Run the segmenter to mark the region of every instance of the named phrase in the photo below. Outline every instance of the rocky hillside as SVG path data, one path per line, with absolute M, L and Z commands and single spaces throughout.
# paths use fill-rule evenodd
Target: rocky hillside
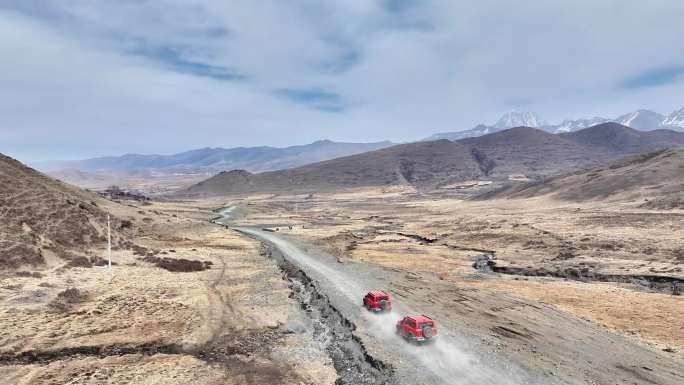
M 0 268 L 17 268 L 27 265 L 39 265 L 44 263 L 47 256 L 52 255 L 72 261 L 77 256 L 72 251 L 82 251 L 91 246 L 106 241 L 106 213 L 102 208 L 107 202 L 95 195 L 61 183 L 28 167 L 13 159 L 0 154 Z M 115 246 L 127 243 L 122 231 L 131 223 L 112 218 L 113 236 Z
M 570 133 L 558 134 L 562 138 L 567 139 L 583 146 L 589 146 L 603 149 L 605 151 L 628 154 L 644 152 L 662 148 L 684 146 L 684 133 L 662 129 L 650 131 L 639 131 L 632 128 L 615 123 L 605 123 L 591 128 Z
M 667 149 L 623 159 L 605 166 L 566 174 L 519 186 L 509 186 L 501 190 L 488 194 L 481 198 L 524 198 L 547 195 L 557 199 L 570 201 L 607 200 L 625 200 L 639 202 L 641 206 L 661 209 L 684 208 L 684 149 Z
M 486 156 L 496 164 L 487 176 L 495 178 L 505 177 L 512 174 L 522 174 L 535 179 L 554 174 L 563 173 L 578 168 L 601 164 L 627 156 L 670 147 L 684 147 L 684 134 L 668 130 L 640 131 L 615 123 L 606 123 L 570 133 L 552 134 L 536 129 L 525 127 L 515 128 L 480 137 L 463 139 L 459 142 Z
M 454 142 L 447 140 L 411 143 L 287 170 L 254 174 L 241 170 L 222 173 L 180 192 L 181 196 L 204 196 L 258 192 L 307 192 L 367 186 L 410 185 L 423 189 L 429 189 L 451 183 L 477 179 L 501 181 L 519 177 L 537 179 L 583 167 L 595 165 L 627 156 L 666 147 L 684 146 L 684 134 L 665 130 L 642 132 L 613 123 L 608 123 L 572 133 L 557 135 L 527 127 L 519 127 L 475 138 L 469 138 Z
M 228 193 L 295 191 L 312 191 L 367 186 L 383 186 L 407 184 L 419 186 L 426 186 L 445 181 L 477 178 L 481 173 L 478 163 L 473 160 L 468 148 L 459 143 L 443 140 L 439 141 L 412 143 L 352 156 L 340 158 L 288 170 L 255 174 L 240 170 L 222 173 L 181 192 L 180 195 L 218 195 Z
M 601 151 L 594 147 L 536 129 L 527 127 L 519 127 L 480 137 L 463 139 L 458 142 L 470 148 L 471 152 L 483 154 L 492 164 L 491 170 L 487 173 L 487 177 L 504 179 L 513 174 L 522 174 L 529 178 L 536 178 L 565 171 L 590 164 L 616 158 L 614 154 Z

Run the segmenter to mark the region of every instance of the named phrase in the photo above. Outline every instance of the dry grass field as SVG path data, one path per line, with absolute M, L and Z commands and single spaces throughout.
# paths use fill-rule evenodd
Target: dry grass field
M 288 325 L 296 324 L 301 317 L 296 303 L 288 297 L 290 290 L 273 262 L 261 256 L 258 243 L 208 223 L 212 213 L 197 205 L 159 203 L 128 210 L 129 206 L 116 214 L 140 224 L 133 250 L 116 250 L 113 254 L 114 267 L 111 279 L 106 269 L 91 267 L 72 267 L 58 257 L 50 258 L 44 266 L 35 266 L 22 272 L 4 271 L 0 276 L 0 371 L 7 384 L 252 384 L 281 383 L 332 384 L 337 376 L 327 357 L 309 335 L 291 332 Z M 99 244 L 90 253 L 104 256 L 104 244 Z
M 433 276 L 456 287 L 470 287 L 508 294 L 548 304 L 621 334 L 652 349 L 663 350 L 674 356 L 684 357 L 684 297 L 671 295 L 671 282 L 684 280 L 684 210 L 657 211 L 640 208 L 634 204 L 568 203 L 545 198 L 534 198 L 477 202 L 417 195 L 413 190 L 396 188 L 391 190 L 374 189 L 336 194 L 246 197 L 234 202 L 249 207 L 249 215 L 240 223 L 269 224 L 280 232 L 308 242 L 336 255 L 341 263 L 347 260 L 373 264 L 414 274 Z M 494 253 L 498 273 L 478 271 L 472 264 L 486 252 Z M 660 278 L 666 283 L 650 282 Z

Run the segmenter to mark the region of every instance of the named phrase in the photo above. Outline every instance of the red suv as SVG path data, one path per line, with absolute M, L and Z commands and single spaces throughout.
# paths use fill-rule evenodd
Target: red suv
M 390 311 L 392 308 L 392 301 L 388 294 L 384 292 L 380 291 L 369 291 L 363 299 L 363 305 L 369 310 L 379 312 Z
M 419 342 L 429 342 L 437 336 L 437 325 L 435 321 L 429 317 L 424 315 L 418 316 L 407 316 L 396 323 L 396 332 L 407 340 Z

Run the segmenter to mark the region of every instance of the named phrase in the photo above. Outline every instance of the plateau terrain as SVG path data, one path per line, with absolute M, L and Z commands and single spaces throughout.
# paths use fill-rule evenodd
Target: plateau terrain
M 0 0 L 0 359 L 0 385 L 684 385 L 684 33 L 684 1 L 445 1 L 441 0 L 305 1 L 116 1 Z

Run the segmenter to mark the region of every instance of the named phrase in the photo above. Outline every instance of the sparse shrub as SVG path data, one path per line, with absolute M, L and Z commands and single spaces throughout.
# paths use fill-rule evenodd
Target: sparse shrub
M 31 245 L 21 244 L 12 244 L 9 242 L 4 242 L 0 241 L 0 250 L 4 249 L 2 258 L 0 258 L 0 268 L 5 268 L 12 269 L 27 265 L 35 266 L 44 264 L 45 261 L 40 249 Z
M 134 243 L 131 247 L 131 248 L 133 251 L 134 255 L 141 256 L 143 256 L 147 255 L 148 251 L 148 249 L 142 246 L 136 245 Z
M 145 262 L 151 263 L 160 268 L 173 272 L 193 272 L 202 271 L 210 268 L 214 264 L 210 261 L 191 260 L 180 258 L 157 257 L 152 254 L 140 259 Z
M 680 248 L 678 249 L 674 249 L 672 252 L 673 255 L 676 261 L 680 262 L 684 262 L 684 248 Z
M 69 310 L 73 304 L 79 303 L 83 301 L 87 298 L 87 293 L 76 288 L 69 288 L 59 293 L 55 299 L 48 304 L 48 308 L 52 311 L 57 312 L 65 312 Z
M 87 257 L 80 255 L 75 254 L 68 251 L 61 247 L 52 247 L 51 250 L 59 257 L 69 262 L 64 266 L 69 268 L 76 267 L 93 267 L 90 261 Z
M 38 272 L 19 271 L 15 273 L 15 276 L 20 277 L 25 277 L 38 278 L 42 278 L 43 276 L 42 274 Z
M 122 220 L 119 226 L 119 229 L 123 230 L 132 228 L 133 224 L 130 220 Z
M 562 249 L 557 256 L 552 260 L 567 260 L 572 259 L 576 257 L 575 253 L 572 250 L 568 249 Z

